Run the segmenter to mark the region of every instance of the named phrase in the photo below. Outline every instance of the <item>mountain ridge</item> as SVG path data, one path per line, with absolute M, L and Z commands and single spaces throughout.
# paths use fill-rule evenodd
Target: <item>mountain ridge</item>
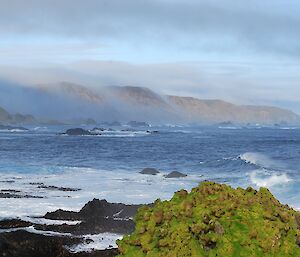
M 62 82 L 54 84 L 41 84 L 36 87 L 28 89 L 31 93 L 26 95 L 26 89 L 22 88 L 21 100 L 27 103 L 22 105 L 22 112 L 32 113 L 33 116 L 43 116 L 47 119 L 65 120 L 68 119 L 81 119 L 92 118 L 99 121 L 111 121 L 118 120 L 122 122 L 127 122 L 131 120 L 141 120 L 157 124 L 177 123 L 200 124 L 213 124 L 231 121 L 237 124 L 264 124 L 268 125 L 281 124 L 289 124 L 293 125 L 300 124 L 300 116 L 289 110 L 272 106 L 244 105 L 238 105 L 219 99 L 201 99 L 194 97 L 170 95 L 166 95 L 160 94 L 146 87 L 128 86 L 112 86 L 96 88 L 90 88 L 77 84 L 69 82 Z M 13 119 L 11 115 L 3 109 L 0 109 L 0 122 L 6 122 Z M 38 109 L 33 104 L 39 97 Z M 1 102 L 1 94 L 0 97 L 0 106 L 3 106 Z M 4 106 L 6 110 L 9 103 Z

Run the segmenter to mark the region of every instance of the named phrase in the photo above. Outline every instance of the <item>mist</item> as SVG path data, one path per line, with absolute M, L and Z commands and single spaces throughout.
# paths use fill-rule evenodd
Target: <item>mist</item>
M 61 118 L 87 116 L 106 119 L 110 117 L 118 118 L 123 108 L 130 117 L 140 116 L 135 109 L 120 102 L 99 107 L 89 103 L 66 97 L 64 95 L 46 94 L 36 89 L 41 84 L 55 84 L 65 81 L 83 86 L 97 92 L 108 86 L 127 86 L 146 87 L 162 95 L 190 96 L 202 99 L 219 99 L 239 105 L 269 105 L 289 109 L 300 114 L 299 74 L 300 38 L 298 31 L 300 24 L 300 4 L 295 1 L 269 0 L 261 2 L 257 0 L 240 3 L 232 0 L 218 1 L 174 1 L 164 0 L 144 1 L 130 0 L 125 2 L 100 0 L 82 1 L 35 0 L 21 1 L 13 0 L 1 4 L 0 15 L 0 80 L 11 82 L 12 95 L 15 99 L 14 106 L 10 106 L 7 94 L 3 91 L 0 104 L 15 112 L 29 112 L 38 116 L 42 115 Z M 19 85 L 31 88 L 24 93 Z M 150 118 L 151 112 L 145 111 Z

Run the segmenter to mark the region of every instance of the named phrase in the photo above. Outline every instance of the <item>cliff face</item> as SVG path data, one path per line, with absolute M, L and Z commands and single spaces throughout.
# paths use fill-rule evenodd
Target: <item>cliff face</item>
M 173 107 L 178 109 L 178 110 L 187 121 L 192 122 L 221 122 L 230 121 L 238 123 L 250 123 L 271 124 L 284 122 L 288 123 L 295 124 L 299 123 L 299 116 L 294 113 L 290 111 L 275 107 L 265 106 L 240 106 L 236 105 L 220 100 L 202 100 L 195 98 L 190 97 L 168 96 L 168 100 Z
M 135 218 L 136 228 L 134 233 L 118 242 L 120 256 L 135 257 L 154 256 L 158 257 L 173 256 L 198 256 L 254 256 L 269 256 L 278 257 L 287 256 L 296 257 L 300 256 L 300 214 L 285 205 L 280 204 L 267 189 L 261 188 L 258 192 L 250 187 L 245 190 L 240 188 L 234 189 L 228 186 L 209 182 L 204 182 L 189 193 L 184 190 L 177 192 L 170 201 L 156 201 L 154 207 L 142 207 L 138 212 Z
M 257 106 L 235 105 L 231 103 L 220 100 L 203 100 L 191 97 L 171 96 L 161 95 L 147 88 L 127 86 L 123 87 L 111 86 L 113 87 L 107 87 L 94 94 L 97 98 L 99 104 L 97 108 L 101 109 L 101 106 L 109 106 L 114 112 L 116 116 L 124 117 L 128 116 L 128 120 L 142 117 L 143 118 L 153 122 L 171 122 L 206 123 L 210 124 L 231 121 L 235 123 L 256 123 L 273 125 L 274 123 L 300 124 L 300 117 L 291 111 L 275 107 L 267 106 Z M 88 98 L 84 97 L 85 101 Z

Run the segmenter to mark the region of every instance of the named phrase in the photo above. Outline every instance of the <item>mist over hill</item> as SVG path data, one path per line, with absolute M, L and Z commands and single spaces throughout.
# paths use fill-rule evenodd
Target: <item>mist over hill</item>
M 117 121 L 126 122 L 130 120 L 140 120 L 150 122 L 154 124 L 179 123 L 198 124 L 211 124 L 229 121 L 240 124 L 255 123 L 270 125 L 277 124 L 291 124 L 295 125 L 300 123 L 300 117 L 296 114 L 288 110 L 269 106 L 260 106 L 238 105 L 220 100 L 204 100 L 196 98 L 171 95 L 162 95 L 144 87 L 124 86 L 119 86 L 101 87 L 98 89 L 92 89 L 85 86 L 67 82 L 63 82 L 54 84 L 40 84 L 34 87 L 23 86 L 2 81 L 0 84 L 0 106 L 2 107 L 0 113 L 0 122 L 5 123 L 27 123 L 40 121 L 55 120 L 66 121 L 92 118 L 97 121 Z M 23 116 L 16 113 L 28 113 L 34 116 Z

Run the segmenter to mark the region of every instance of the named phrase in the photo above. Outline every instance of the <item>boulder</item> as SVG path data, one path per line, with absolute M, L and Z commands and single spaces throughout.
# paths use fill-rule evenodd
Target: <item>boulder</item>
M 79 257 L 112 257 L 117 255 L 118 251 L 115 249 L 100 250 L 96 251 L 88 252 L 73 253 L 68 251 L 66 247 L 76 244 L 82 243 L 83 239 L 76 237 L 54 236 L 47 236 L 38 234 L 30 233 L 26 231 L 20 231 L 22 230 L 8 233 L 0 233 L 0 256 L 15 257 Z
M 151 175 L 158 175 L 156 174 L 160 173 L 157 169 L 153 168 L 147 168 L 143 169 L 140 173 L 139 171 L 140 174 Z
M 188 175 L 177 171 L 174 171 L 170 173 L 169 174 L 164 176 L 166 178 L 178 178 L 185 177 Z
M 92 135 L 90 134 L 92 133 L 87 130 L 85 130 L 81 128 L 71 128 L 73 129 L 68 129 L 65 133 L 65 134 L 70 135 Z

